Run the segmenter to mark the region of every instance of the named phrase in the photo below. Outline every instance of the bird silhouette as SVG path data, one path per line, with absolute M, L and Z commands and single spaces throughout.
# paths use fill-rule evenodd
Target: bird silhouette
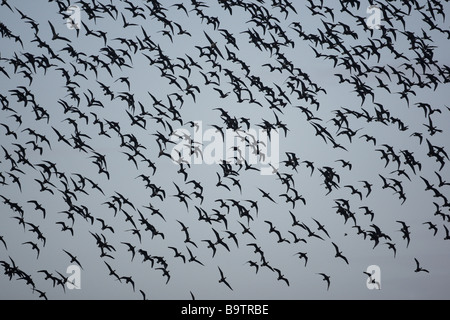
M 31 245 L 32 250 L 35 250 L 37 253 L 37 257 L 36 255 L 37 260 L 39 258 L 40 250 L 40 249 L 36 243 L 29 241 L 23 243 L 21 244 L 26 244 Z
M 272 269 L 278 274 L 278 276 L 277 280 L 279 281 L 283 281 L 289 286 L 290 284 L 287 278 L 284 277 L 284 275 L 282 275 L 282 273 L 279 269 L 275 268 Z
M 70 263 L 75 263 L 79 266 L 82 270 L 83 268 L 78 260 L 76 256 L 73 255 L 69 252 L 63 249 L 64 252 L 69 256 L 71 260 L 70 259 Z
M 337 245 L 333 242 L 332 243 L 333 247 L 334 246 L 336 252 L 335 256 L 336 258 L 340 258 L 346 262 L 346 264 L 349 264 L 348 259 L 344 256 L 343 256 L 341 251 L 339 249 Z
M 203 266 L 204 266 L 204 264 L 198 260 L 197 261 L 197 257 L 192 254 L 191 250 L 187 247 L 187 249 L 189 253 L 190 258 L 189 259 L 188 261 L 191 262 L 195 262 Z
M 437 225 L 432 223 L 433 222 L 428 221 L 423 223 L 423 224 L 427 224 L 428 225 L 428 229 L 431 230 L 435 231 L 433 233 L 434 237 L 437 233 L 438 232 Z
M 0 236 L 0 240 L 3 244 L 6 250 L 8 250 L 8 248 L 6 242 L 4 238 L 4 236 Z
M 218 267 L 220 274 L 220 275 L 219 283 L 223 283 L 231 290 L 233 290 L 229 283 L 226 281 L 226 277 L 225 277 L 223 272 L 220 267 Z
M 67 42 L 71 42 L 71 40 L 67 38 L 59 36 L 59 33 L 56 33 L 55 27 L 53 25 L 49 20 L 48 23 L 50 26 L 52 33 L 52 39 L 53 41 L 58 40 L 66 41 Z
M 429 271 L 428 270 L 421 267 L 420 266 L 419 261 L 415 258 L 414 258 L 416 265 L 416 269 L 414 270 L 416 273 L 419 272 L 424 272 L 429 273 Z
M 444 241 L 445 240 L 450 240 L 450 236 L 449 231 L 446 225 L 444 225 L 445 233 Z
M 177 248 L 173 247 L 170 247 L 168 248 L 174 251 L 174 257 L 180 257 L 183 261 L 183 263 L 186 263 L 186 259 L 184 255 L 179 252 Z
M 321 275 L 323 279 L 322 280 L 326 282 L 327 282 L 327 291 L 329 290 L 330 284 L 330 278 L 331 278 L 330 276 L 325 274 L 326 273 L 316 273 L 320 275 Z
M 295 254 L 293 255 L 298 255 L 299 260 L 300 259 L 304 259 L 305 261 L 305 262 L 304 266 L 306 267 L 308 261 L 308 257 L 306 252 L 298 252 Z

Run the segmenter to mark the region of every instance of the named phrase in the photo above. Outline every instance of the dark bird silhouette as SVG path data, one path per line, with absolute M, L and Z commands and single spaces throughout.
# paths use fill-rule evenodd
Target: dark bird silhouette
M 306 252 L 298 252 L 293 255 L 298 255 L 299 260 L 300 259 L 304 259 L 305 261 L 305 262 L 304 266 L 306 267 L 308 261 L 308 257 Z
M 328 232 L 325 228 L 325 226 L 320 223 L 320 222 L 313 218 L 312 218 L 316 223 L 318 227 L 319 232 L 320 231 L 322 231 L 328 236 L 326 237 L 330 238 L 330 236 Z
M 384 243 L 389 246 L 387 247 L 392 250 L 393 250 L 394 256 L 395 259 L 396 255 L 396 251 L 397 253 L 396 248 L 394 243 L 387 242 L 389 243 Z
M 177 3 L 171 6 L 172 7 L 176 7 L 177 10 L 181 10 L 185 12 L 187 16 L 189 16 L 188 12 L 186 8 L 183 3 Z
M 122 279 L 121 278 L 111 266 L 105 261 L 104 262 L 106 265 L 109 271 L 109 275 L 112 276 L 114 276 L 120 283 Z
M 406 240 L 407 244 L 406 247 L 408 247 L 410 242 L 410 232 L 409 230 L 410 226 L 407 226 L 405 222 L 397 220 L 396 222 L 401 224 L 402 226 L 402 228 L 398 231 L 401 231 L 403 235 L 402 236 L 403 239 Z
M 127 242 L 120 242 L 123 244 L 126 246 L 127 246 L 128 250 L 127 251 L 131 252 L 132 255 L 131 260 L 132 262 L 134 259 L 135 255 L 136 251 L 135 253 L 136 246 L 133 246 L 131 243 Z
M 40 270 L 36 272 L 40 273 L 44 273 L 45 277 L 44 281 L 45 280 L 52 280 L 53 287 L 55 287 L 59 279 L 54 276 L 52 276 L 54 275 L 46 270 Z
M 215 245 L 221 244 L 219 245 L 221 245 L 226 249 L 228 250 L 226 251 L 230 251 L 230 250 L 227 244 L 224 242 L 222 236 L 221 238 L 219 234 L 213 227 L 212 229 L 216 237 L 216 240 Z
M 330 284 L 330 276 L 325 274 L 326 273 L 316 273 L 322 276 L 323 278 L 322 280 L 327 282 L 327 291 L 329 290 Z
M 12 131 L 6 124 L 0 123 L 0 125 L 4 127 L 6 130 L 6 134 L 4 135 L 8 136 L 12 136 L 17 140 L 18 137 L 16 132 Z
M 173 247 L 171 247 L 169 246 L 168 248 L 174 251 L 174 257 L 177 258 L 175 257 L 180 257 L 183 261 L 183 263 L 186 263 L 186 259 L 184 255 L 179 252 L 177 248 Z
M 43 298 L 44 300 L 48 300 L 47 295 L 46 297 L 46 292 L 44 292 L 40 290 L 33 288 L 32 289 L 34 294 L 34 292 L 38 292 L 39 294 L 39 298 Z
M 446 225 L 443 225 L 443 226 L 445 230 L 445 235 L 444 240 L 450 240 L 450 234 L 448 229 Z
M 373 211 L 366 206 L 362 206 L 360 207 L 358 208 L 360 209 L 364 209 L 364 215 L 369 215 L 372 222 L 375 215 Z
M 253 238 L 256 240 L 256 238 L 252 232 L 251 232 L 249 227 L 245 227 L 245 225 L 244 225 L 239 221 L 238 221 L 240 225 L 241 225 L 243 229 L 242 234 L 248 234 Z
M 133 293 L 135 290 L 135 283 L 133 279 L 132 280 L 132 276 L 124 276 L 120 277 L 121 280 L 125 280 L 126 285 L 127 284 L 131 284 L 131 285 L 133 289 Z
M 294 240 L 294 243 L 302 242 L 307 243 L 307 241 L 305 239 L 301 238 L 298 237 L 297 234 L 293 233 L 295 232 L 289 231 L 287 232 L 289 233 L 293 236 Z
M 170 274 L 169 271 L 165 268 L 155 268 L 155 270 L 162 270 L 163 272 L 163 278 L 164 276 L 167 277 L 166 284 L 168 283 L 171 277 L 170 278 Z
M 302 225 L 299 220 L 298 221 L 296 217 L 290 210 L 289 212 L 293 222 L 292 224 L 293 228 L 294 226 L 298 226 L 302 227 Z
M 422 224 L 427 224 L 428 226 L 428 230 L 432 230 L 434 231 L 433 236 L 435 236 L 437 234 L 438 230 L 437 225 L 432 223 L 433 222 L 427 221 L 429 222 L 425 222 Z
M 62 232 L 67 231 L 69 231 L 70 232 L 72 236 L 74 236 L 74 232 L 73 227 L 68 226 L 64 221 L 59 221 L 54 224 L 57 224 L 61 225 L 61 230 Z
M 281 236 L 281 232 L 276 229 L 273 225 L 272 222 L 265 220 L 264 222 L 270 225 L 269 233 L 275 233 L 278 237 L 278 243 L 280 243 L 285 242 L 290 243 L 289 240 L 286 239 Z
M 44 220 L 46 216 L 46 211 L 42 206 L 42 205 L 38 203 L 38 202 L 34 200 L 31 200 L 26 202 L 29 203 L 34 204 L 36 212 L 38 210 L 40 210 L 42 212 Z
M 6 242 L 4 238 L 4 236 L 0 236 L 0 240 L 3 244 L 6 250 L 8 250 L 8 248 Z
M 289 287 L 290 285 L 290 284 L 287 278 L 285 278 L 285 277 L 279 269 L 275 268 L 272 269 L 278 274 L 278 276 L 277 280 L 280 281 L 284 281 Z
M 352 195 L 357 194 L 362 202 L 362 193 L 357 189 L 351 185 L 345 185 L 344 187 L 348 188 L 352 191 L 351 192 Z
M 308 233 L 308 237 L 315 237 L 319 239 L 324 240 L 322 237 L 316 234 L 312 231 L 311 230 L 306 224 L 302 223 L 301 222 L 301 227 L 307 231 Z
M 147 300 L 145 292 L 141 290 L 139 290 L 141 294 L 143 300 Z
M 352 164 L 348 161 L 341 159 L 339 159 L 334 162 L 341 162 L 343 168 L 348 167 L 348 168 L 351 172 L 352 168 Z
M 258 203 L 257 201 L 249 200 L 243 200 L 250 203 L 251 203 L 251 208 L 253 208 L 256 210 L 256 214 L 258 217 L 258 210 L 259 212 Z
M 204 34 L 207 39 L 208 40 L 213 51 L 219 55 L 224 61 L 225 59 L 217 45 L 217 42 L 214 42 L 204 30 Z
M 53 25 L 49 20 L 48 23 L 50 26 L 52 33 L 52 39 L 53 41 L 58 40 L 66 41 L 67 42 L 71 42 L 71 40 L 67 38 L 63 37 L 60 36 L 58 32 L 57 34 L 56 31 Z
M 223 183 L 221 178 L 219 174 L 219 173 L 216 172 L 216 174 L 218 178 L 218 182 L 216 183 L 216 187 L 223 187 L 230 191 L 231 191 L 231 190 L 228 185 L 227 185 Z
M 25 242 L 21 244 L 26 244 L 31 245 L 31 248 L 37 252 L 37 258 L 36 256 L 37 260 L 39 258 L 40 250 L 40 249 L 36 243 L 30 241 L 26 242 Z
M 220 275 L 219 283 L 223 283 L 231 290 L 233 290 L 229 283 L 226 281 L 226 277 L 225 277 L 223 272 L 220 267 L 218 267 L 220 274 Z
M 128 22 L 122 12 L 121 17 L 122 17 L 123 27 L 124 29 L 131 26 L 138 26 L 138 25 L 134 23 L 130 23 Z
M 188 261 L 191 262 L 195 262 L 203 266 L 205 265 L 197 259 L 197 257 L 192 254 L 191 250 L 187 247 L 186 247 L 189 253 L 190 258 L 189 259 Z
M 366 142 L 372 141 L 375 147 L 376 145 L 376 138 L 372 136 L 370 136 L 366 134 L 363 135 L 359 137 L 361 138 L 365 138 Z
M 174 194 L 173 196 L 178 198 L 179 200 L 179 202 L 183 202 L 185 205 L 187 210 L 188 208 L 188 203 L 186 199 L 186 198 L 190 200 L 191 200 L 191 197 L 179 188 L 177 184 L 173 183 L 175 186 L 178 192 L 175 196 Z
M 347 263 L 345 264 L 349 264 L 349 263 L 346 257 L 342 255 L 342 251 L 340 251 L 337 245 L 333 242 L 332 243 L 334 247 L 336 252 L 335 256 L 336 258 L 340 258 L 344 260 Z
M 2 3 L 1 1 L 0 6 L 5 6 L 9 9 L 10 9 L 11 12 L 14 12 L 10 5 L 8 4 L 7 0 L 2 0 Z
M 365 271 L 363 271 L 363 275 L 364 274 L 368 277 L 367 281 L 373 284 L 376 284 L 378 289 L 380 289 L 380 283 L 375 280 L 377 279 L 372 279 L 372 275 L 374 274 L 370 273 L 369 273 Z
M 217 245 L 210 240 L 206 239 L 207 240 L 202 240 L 200 241 L 205 242 L 209 245 L 207 247 L 211 249 L 212 249 L 212 257 L 214 257 L 217 251 L 216 247 L 215 246 Z
M 196 247 L 198 246 L 191 240 L 190 235 L 188 231 L 188 227 L 187 227 L 181 222 L 177 220 L 178 223 L 182 226 L 182 230 L 181 231 L 185 233 L 185 240 L 184 242 L 186 243 L 190 243 Z
M 22 191 L 22 187 L 19 177 L 11 173 L 8 173 L 8 175 L 11 179 L 12 177 L 12 183 L 18 184 L 17 185 L 19 189 L 21 193 Z
M 259 188 L 257 189 L 261 192 L 263 197 L 268 199 L 274 203 L 276 204 L 276 203 L 270 195 L 270 194 Z
M 95 219 L 101 223 L 101 229 L 102 231 L 109 230 L 113 233 L 114 233 L 114 228 L 106 224 L 104 220 L 100 218 L 97 218 Z
M 233 239 L 234 243 L 235 241 L 236 247 L 240 248 L 239 247 L 239 243 L 237 238 L 237 234 L 227 230 L 223 231 L 226 232 L 228 235 L 227 239 Z
M 69 256 L 71 260 L 70 259 L 70 263 L 75 263 L 79 266 L 80 266 L 81 269 L 83 269 L 82 265 L 81 265 L 76 256 L 73 255 L 69 252 L 63 249 L 64 252 Z
M 364 184 L 363 188 L 367 189 L 367 193 L 365 197 L 367 198 L 370 195 L 372 191 L 373 184 L 371 184 L 367 181 L 363 180 L 365 181 L 358 181 L 361 182 Z
M 439 187 L 450 186 L 450 183 L 445 181 L 439 173 L 435 171 L 436 176 L 437 176 L 439 181 L 438 185 Z
M 255 268 L 255 273 L 257 274 L 259 270 L 259 266 L 257 262 L 249 260 L 250 261 L 248 261 L 244 264 L 249 264 L 250 266 Z
M 415 258 L 414 258 L 416 265 L 416 269 L 414 270 L 416 273 L 419 272 L 424 272 L 429 273 L 429 271 L 428 270 L 421 267 L 418 260 Z

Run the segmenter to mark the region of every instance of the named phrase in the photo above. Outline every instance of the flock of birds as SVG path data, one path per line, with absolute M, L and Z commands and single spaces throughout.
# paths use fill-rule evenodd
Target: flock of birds
M 391 193 L 400 206 L 408 202 L 407 188 L 413 186 L 431 196 L 434 209 L 421 214 L 421 224 L 412 228 L 431 230 L 430 236 L 449 241 L 450 205 L 447 196 L 450 184 L 445 178 L 449 156 L 440 142 L 447 130 L 439 125 L 439 117 L 448 117 L 449 107 L 430 104 L 423 100 L 450 82 L 450 67 L 436 59 L 434 37 L 450 38 L 450 30 L 445 29 L 445 5 L 440 1 L 373 1 L 382 11 L 383 24 L 380 30 L 368 28 L 364 9 L 370 4 L 360 0 L 341 0 L 328 7 L 323 0 L 309 0 L 302 5 L 286 0 L 248 0 L 186 1 L 168 4 L 157 0 L 134 1 L 82 0 L 76 2 L 82 13 L 81 25 L 73 30 L 66 29 L 69 1 L 48 0 L 55 12 L 45 20 L 18 1 L 1 0 L 0 29 L 2 48 L 0 59 L 1 144 L 0 183 L 1 212 L 0 247 L 1 276 L 27 288 L 45 300 L 66 291 L 68 274 L 51 266 L 52 256 L 64 256 L 68 264 L 76 264 L 86 273 L 87 265 L 100 264 L 104 274 L 144 298 L 158 295 L 137 281 L 138 275 L 122 273 L 116 261 L 130 258 L 128 263 L 145 263 L 167 284 L 182 280 L 182 265 L 193 264 L 199 278 L 207 265 L 213 265 L 220 285 L 234 291 L 236 283 L 227 272 L 228 265 L 215 263 L 217 256 L 249 251 L 249 258 L 235 263 L 252 269 L 256 276 L 269 277 L 288 286 L 297 285 L 293 275 L 286 275 L 284 266 L 293 263 L 307 269 L 311 260 L 310 244 L 327 243 L 337 263 L 351 264 L 350 249 L 340 245 L 337 233 L 353 236 L 396 258 L 398 250 L 407 250 L 413 237 L 408 219 L 394 219 L 388 229 L 376 222 L 385 218 L 367 203 L 375 193 L 384 197 Z M 173 165 L 171 151 L 176 127 L 198 128 L 190 113 L 199 108 L 213 113 L 216 122 L 209 125 L 223 136 L 226 129 L 244 132 L 252 127 L 280 134 L 280 147 L 299 124 L 311 128 L 313 143 L 325 148 L 330 161 L 306 158 L 294 148 L 282 151 L 273 176 L 259 176 L 259 166 L 249 163 L 243 150 L 236 150 L 236 158 L 199 173 L 181 156 Z M 302 44 L 307 44 L 315 61 L 337 71 L 331 78 L 341 90 L 352 91 L 348 107 L 331 106 L 325 98 L 331 88 L 315 83 L 317 77 L 289 57 Z M 345 178 L 361 164 L 351 158 L 358 139 L 366 145 L 386 169 L 374 179 L 357 178 L 355 184 Z M 325 191 L 315 198 L 332 200 L 329 216 L 338 215 L 342 225 L 331 225 L 311 212 L 311 218 L 303 213 L 314 201 L 301 192 L 317 180 Z M 48 268 L 33 270 L 33 259 L 41 262 L 50 242 L 70 243 L 82 239 L 96 247 L 97 261 L 85 261 L 82 247 L 64 248 L 46 254 Z M 422 126 L 396 116 L 399 112 L 376 98 L 386 95 L 404 110 L 423 109 Z M 375 128 L 395 128 L 399 135 L 406 135 L 413 149 L 392 143 L 368 129 Z M 140 96 L 141 85 L 132 75 L 143 70 L 154 75 L 152 81 L 169 91 L 153 86 Z M 52 76 L 65 93 L 38 92 L 35 88 Z M 325 281 L 324 291 L 333 288 L 333 274 L 313 269 L 310 276 Z M 24 247 L 30 254 L 26 263 L 18 264 L 13 248 Z M 197 157 L 202 147 L 189 137 L 179 137 Z M 246 145 L 261 158 L 258 138 L 245 136 Z M 235 32 L 225 26 L 237 16 L 248 29 Z M 419 30 L 409 31 L 407 20 L 412 13 L 421 17 Z M 289 254 L 285 260 L 270 263 L 269 256 L 280 248 Z M 297 17 L 305 13 L 321 27 L 311 30 Z M 414 257 L 411 261 L 411 272 L 431 272 Z M 243 60 L 247 47 L 265 63 Z M 64 162 L 71 156 L 84 160 L 66 169 Z M 204 95 L 216 97 L 220 105 L 204 105 Z M 2 19 L 7 16 L 22 27 L 13 29 Z M 284 222 L 269 218 L 273 207 Z M 182 216 L 163 209 L 169 202 Z M 193 20 L 201 26 L 201 31 L 189 29 Z M 98 27 L 107 23 L 120 30 Z M 85 44 L 81 41 L 98 45 L 98 51 Z M 407 52 L 396 45 L 404 41 Z M 140 191 L 132 190 L 139 180 Z M 288 114 L 297 115 L 294 124 Z

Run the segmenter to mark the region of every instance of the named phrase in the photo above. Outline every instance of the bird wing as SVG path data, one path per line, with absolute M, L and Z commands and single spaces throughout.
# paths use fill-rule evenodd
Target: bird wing
M 53 36 L 57 35 L 56 34 L 56 32 L 54 27 L 50 21 L 47 22 L 49 23 Z
M 418 260 L 415 258 L 414 258 L 416 265 L 416 269 L 419 269 L 420 267 Z
M 188 247 L 186 247 L 188 251 L 191 258 L 192 260 L 194 257 L 191 251 Z
M 333 242 L 332 243 L 336 251 L 336 254 L 339 254 L 339 249 L 337 245 Z
M 271 221 L 265 220 L 264 222 L 268 224 L 269 224 L 269 225 L 272 230 L 273 226 L 273 225 Z
M 72 254 L 67 251 L 63 249 L 63 251 L 73 259 L 74 257 Z
M 224 279 L 224 275 L 223 272 L 219 266 L 218 268 L 222 279 L 223 277 Z
M 223 281 L 231 291 L 232 290 L 233 290 L 229 283 L 225 280 Z

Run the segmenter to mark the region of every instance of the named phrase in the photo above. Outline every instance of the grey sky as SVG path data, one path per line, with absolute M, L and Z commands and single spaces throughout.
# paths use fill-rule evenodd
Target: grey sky
M 358 131 L 351 144 L 345 135 L 339 135 L 332 121 L 336 110 L 344 108 L 361 112 L 361 98 L 356 95 L 353 84 L 339 82 L 338 73 L 351 80 L 351 75 L 344 65 L 333 66 L 333 61 L 315 57 L 314 42 L 301 39 L 290 23 L 300 22 L 304 32 L 318 35 L 325 30 L 321 20 L 333 22 L 329 15 L 312 15 L 305 1 L 295 1 L 296 14 L 290 10 L 288 18 L 267 0 L 264 5 L 296 46 L 282 46 L 280 52 L 322 89 L 316 96 L 320 109 L 291 93 L 287 83 L 289 72 L 271 72 L 266 63 L 276 65 L 276 57 L 268 51 L 255 48 L 244 31 L 254 29 L 267 41 L 283 41 L 282 37 L 262 30 L 250 21 L 251 14 L 235 6 L 231 15 L 215 1 L 206 1 L 205 14 L 220 19 L 219 29 L 226 29 L 236 37 L 239 51 L 228 44 L 219 31 L 191 11 L 188 15 L 172 6 L 176 1 L 162 1 L 168 19 L 179 24 L 193 36 L 177 35 L 178 29 L 174 24 L 173 42 L 160 31 L 171 29 L 150 16 L 144 0 L 131 2 L 144 8 L 145 19 L 132 16 L 125 2 L 114 2 L 120 13 L 116 22 L 105 13 L 94 23 L 83 10 L 80 18 L 90 29 L 107 31 L 107 46 L 131 54 L 124 59 L 132 68 L 112 66 L 112 78 L 104 68 L 98 68 L 98 78 L 61 49 L 67 45 L 63 40 L 52 41 L 49 20 L 61 36 L 69 38 L 74 49 L 85 54 L 89 62 L 94 54 L 107 61 L 100 49 L 104 47 L 103 39 L 86 35 L 83 27 L 78 38 L 74 30 L 67 29 L 55 2 L 7 0 L 14 12 L 0 6 L 0 21 L 24 42 L 23 48 L 12 39 L 0 38 L 1 57 L 7 59 L 29 52 L 36 56 L 49 54 L 33 42 L 34 31 L 21 18 L 15 7 L 39 23 L 39 36 L 65 61 L 51 60 L 56 65 L 45 73 L 38 68 L 31 85 L 6 60 L 0 62 L 12 79 L 0 74 L 0 94 L 7 97 L 11 107 L 23 118 L 20 128 L 7 110 L 0 111 L 0 121 L 18 134 L 17 142 L 12 136 L 4 136 L 0 143 L 17 160 L 14 143 L 25 145 L 27 158 L 36 169 L 19 164 L 22 192 L 11 182 L 9 161 L 1 157 L 0 170 L 9 185 L 0 186 L 0 194 L 23 207 L 25 221 L 38 225 L 47 240 L 45 248 L 27 226 L 25 232 L 13 217 L 19 215 L 0 202 L 0 235 L 7 241 L 8 251 L 0 244 L 0 260 L 10 263 L 9 257 L 34 280 L 37 289 L 46 292 L 48 299 L 140 299 L 139 289 L 150 299 L 191 299 L 190 292 L 198 299 L 448 299 L 450 295 L 448 241 L 443 240 L 448 222 L 435 215 L 435 201 L 447 215 L 442 199 L 433 198 L 433 191 L 426 191 L 421 176 L 438 186 L 436 171 L 445 179 L 450 180 L 448 163 L 440 172 L 438 163 L 428 156 L 427 138 L 435 145 L 448 149 L 449 98 L 448 83 L 440 83 L 437 89 L 413 87 L 415 94 L 408 94 L 409 104 L 397 94 L 403 87 L 388 65 L 417 81 L 402 64 L 415 62 L 416 54 L 409 47 L 401 22 L 392 19 L 397 37 L 392 46 L 410 60 L 398 59 L 385 48 L 381 49 L 380 61 L 374 56 L 364 60 L 354 55 L 359 65 L 386 67 L 391 76 L 371 73 L 357 77 L 373 89 L 376 103 L 381 103 L 393 118 L 399 118 L 409 129 L 400 132 L 396 123 L 383 124 L 348 115 L 349 128 Z M 129 77 L 137 108 L 136 115 L 140 112 L 138 101 L 153 115 L 157 114 L 148 91 L 167 106 L 169 93 L 183 94 L 183 107 L 172 98 L 183 119 L 183 127 L 193 133 L 187 121 L 203 121 L 204 131 L 214 125 L 225 126 L 216 107 L 226 109 L 233 118 L 247 117 L 255 129 L 265 120 L 275 124 L 274 112 L 290 128 L 286 138 L 280 129 L 280 161 L 288 160 L 285 152 L 294 152 L 300 159 L 314 162 L 314 174 L 302 163 L 295 171 L 281 163 L 279 172 L 293 174 L 296 191 L 306 199 L 306 205 L 296 201 L 295 210 L 279 196 L 287 190 L 276 175 L 268 176 L 242 169 L 238 178 L 242 186 L 242 196 L 230 179 L 222 178 L 232 191 L 217 186 L 216 172 L 224 173 L 218 165 L 193 165 L 187 169 L 188 179 L 199 180 L 204 188 L 202 205 L 192 194 L 188 209 L 173 196 L 176 192 L 175 183 L 188 194 L 194 191 L 193 184 L 185 184 L 177 166 L 165 157 L 158 157 L 159 150 L 154 133 L 170 134 L 162 125 L 147 117 L 146 130 L 131 125 L 126 102 L 103 95 L 98 81 L 110 86 L 115 95 L 128 91 L 126 84 L 115 81 L 121 77 Z M 195 101 L 161 75 L 161 71 L 141 53 L 157 58 L 155 52 L 139 51 L 135 54 L 114 38 L 143 39 L 141 27 L 122 27 L 122 12 L 128 22 L 138 23 L 175 65 L 190 56 L 203 68 L 202 72 L 218 71 L 221 90 L 231 94 L 222 100 L 212 86 L 206 86 L 198 68 L 193 67 L 188 81 L 200 87 Z M 76 172 L 97 182 L 106 195 L 85 186 L 88 195 L 78 191 L 76 205 L 86 206 L 94 217 L 104 219 L 116 232 L 102 231 L 98 220 L 92 225 L 76 213 L 73 237 L 55 222 L 71 223 L 61 211 L 68 210 L 60 192 L 65 186 L 53 175 L 54 193 L 42 192 L 34 179 L 42 179 L 36 165 L 46 160 L 56 163 L 58 171 L 77 181 Z M 291 102 L 280 113 L 274 110 L 237 64 L 218 58 L 222 72 L 212 66 L 195 46 L 209 46 L 204 31 L 215 41 L 226 59 L 226 47 L 249 66 L 251 73 L 276 91 L 275 83 L 287 93 Z M 198 221 L 197 205 L 213 215 L 215 209 L 226 215 L 226 209 L 220 208 L 217 199 L 235 199 L 249 209 L 253 219 L 249 225 L 257 240 L 242 234 L 239 222 L 248 224 L 233 206 L 227 216 L 228 230 L 238 234 L 239 248 L 226 236 L 224 223 Z M 426 44 L 434 47 L 434 59 L 441 68 L 450 65 L 449 42 L 445 35 L 429 28 L 418 11 L 413 8 L 406 20 L 406 29 L 421 37 L 423 29 L 431 38 Z M 335 2 L 333 23 L 349 25 L 359 38 L 338 34 L 348 51 L 383 39 L 381 29 L 367 32 Z M 92 152 L 83 153 L 57 141 L 52 126 L 68 138 L 74 133 L 73 126 L 63 119 L 76 119 L 80 132 L 91 137 L 84 140 L 97 152 L 106 156 L 110 180 L 92 163 Z M 367 231 L 373 223 L 390 236 L 398 251 L 395 258 L 383 240 L 373 249 L 374 242 L 357 234 L 352 222 L 337 214 L 335 199 L 348 199 L 359 226 Z M 142 243 L 129 231 L 132 227 L 122 211 L 116 214 L 104 204 L 117 191 L 132 202 L 166 238 L 154 237 L 139 224 L 139 213 L 125 204 L 123 209 L 132 215 L 142 235 Z M 106 120 L 119 122 L 122 134 L 133 134 L 146 149 L 140 150 L 157 165 L 156 175 L 141 162 L 138 170 L 127 158 L 118 135 L 106 125 Z M 64 273 L 71 261 L 63 249 L 75 254 L 83 266 L 80 290 L 64 290 L 51 284 L 39 270 Z M 416 174 L 400 160 L 411 181 L 392 172 L 398 167 L 391 162 L 386 168 L 379 151 L 387 143 L 400 155 L 400 150 L 410 150 L 423 167 Z M 59 66 L 73 74 L 71 63 L 86 76 L 72 78 L 81 86 L 76 88 L 81 98 L 79 109 L 89 117 L 89 124 L 75 114 L 64 114 L 58 100 L 77 106 L 68 96 Z M 0 299 L 37 299 L 39 295 L 22 281 L 10 280 L 1 272 Z M 36 121 L 31 106 L 25 107 L 10 93 L 18 86 L 26 86 L 35 96 L 36 102 L 50 114 L 50 120 Z M 307 107 L 347 151 L 334 148 L 319 137 L 300 109 L 294 106 Z M 171 277 L 167 284 L 160 265 L 143 262 L 138 252 L 131 263 L 131 254 L 121 242 L 129 242 L 152 255 L 165 257 Z M 247 102 L 238 103 L 225 68 L 241 79 L 263 107 Z M 185 224 L 198 248 L 187 245 L 204 266 L 174 258 L 169 246 L 175 247 L 188 258 L 184 235 L 177 220 Z M 290 286 L 277 279 L 277 273 L 261 266 L 257 274 L 247 261 L 262 262 L 249 244 L 254 242 L 263 249 L 266 260 L 289 280 Z M 318 168 L 333 167 L 340 176 L 339 188 L 328 194 Z M 364 272 L 370 264 L 380 266 L 382 290 L 367 290 Z M 22 131 L 28 127 L 48 137 L 52 148 L 39 143 L 44 149 L 42 156 L 25 142 L 35 139 Z M 432 122 L 443 132 L 430 136 L 423 124 L 428 122 L 417 102 L 425 102 L 442 112 L 431 114 Z M 379 175 L 401 180 L 407 199 L 403 205 L 392 189 L 383 189 Z M 114 259 L 102 258 L 91 232 L 104 235 L 115 248 Z M 202 240 L 215 238 L 212 228 L 218 231 L 230 248 L 230 252 L 218 244 L 215 257 Z M 151 183 L 166 190 L 166 199 L 150 198 L 151 191 L 139 177 L 140 173 L 150 176 Z M 289 211 L 325 240 L 308 238 L 305 230 L 293 225 Z M 122 276 L 132 276 L 137 289 L 110 276 L 104 260 Z M 106 108 L 88 107 L 84 96 L 90 89 Z M 411 242 L 407 249 L 397 219 L 410 226 Z M 99 128 L 90 112 L 96 113 L 111 137 L 98 136 Z M 268 219 L 290 243 L 277 243 L 276 233 L 269 233 Z M 362 107 L 374 117 L 376 106 L 368 94 Z M 360 9 L 348 7 L 353 14 L 366 18 L 367 1 L 361 1 Z M 47 211 L 46 219 L 27 201 L 36 199 Z M 27 241 L 36 242 L 41 250 L 39 260 L 29 246 L 21 244 Z M 336 243 L 350 263 L 336 258 L 332 242 Z M 317 45 L 315 50 L 323 54 L 341 55 L 335 50 Z M 142 207 L 150 204 L 160 210 L 166 221 Z M 415 273 L 415 257 L 430 273 Z M 362 179 L 374 184 L 372 193 L 367 198 Z M 258 188 L 268 191 L 278 204 L 262 198 Z M 234 290 L 220 283 L 219 266 Z M 448 31 L 448 22 L 436 13 L 436 23 Z M 331 238 L 318 230 L 313 218 L 324 224 Z M 294 255 L 298 251 L 308 252 L 308 265 Z M 344 185 L 352 185 L 363 193 L 362 201 Z M 375 212 L 373 221 L 363 213 L 362 206 L 367 206 Z M 376 75 L 388 84 L 391 94 L 378 86 Z M 437 236 L 424 225 L 425 220 L 437 224 Z M 330 275 L 331 283 L 329 291 L 318 272 Z M 353 170 L 343 169 L 337 159 L 351 161 Z M 259 215 L 251 209 L 247 199 L 258 201 Z M 377 145 L 359 138 L 363 133 L 375 137 Z M 176 67 L 175 76 L 188 76 L 187 71 Z M 306 240 L 295 244 L 289 231 Z M 420 144 L 413 132 L 423 132 L 424 142 Z M 179 122 L 168 120 L 174 130 L 181 127 Z M 438 189 L 448 196 L 449 185 Z M 194 8 L 189 1 L 183 1 L 188 10 Z M 414 67 L 424 80 L 420 65 Z M 439 76 L 434 68 L 425 72 Z M 443 3 L 444 12 L 448 12 L 448 3 Z

